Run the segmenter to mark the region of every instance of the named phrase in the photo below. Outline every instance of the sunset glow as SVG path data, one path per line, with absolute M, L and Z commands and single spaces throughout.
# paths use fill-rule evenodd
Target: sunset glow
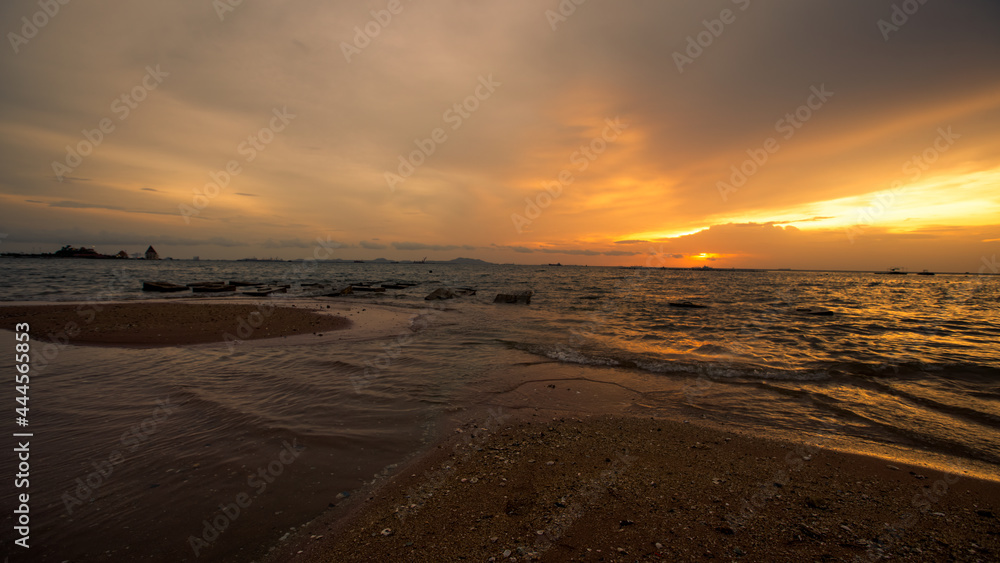
M 336 258 L 409 260 L 469 257 L 497 262 L 638 265 L 659 251 L 670 266 L 709 262 L 718 267 L 882 268 L 888 254 L 913 267 L 965 271 L 995 252 L 1000 232 L 1000 83 L 995 76 L 997 7 L 983 2 L 968 12 L 931 4 L 887 39 L 876 24 L 891 7 L 880 3 L 737 6 L 741 17 L 688 64 L 676 66 L 688 38 L 733 1 L 627 9 L 590 3 L 555 25 L 544 16 L 545 8 L 526 1 L 473 9 L 460 2 L 408 5 L 364 48 L 354 46 L 356 31 L 377 7 L 307 3 L 293 12 L 247 4 L 221 17 L 206 7 L 70 7 L 32 40 L 8 49 L 0 60 L 10 88 L 0 99 L 4 159 L 0 164 L 0 230 L 4 252 L 49 251 L 63 244 L 94 245 L 105 251 L 137 251 L 153 242 L 176 258 L 308 257 L 316 237 L 337 241 Z M 35 4 L 15 1 L 1 8 L 12 22 Z M 181 39 L 163 32 L 192 22 Z

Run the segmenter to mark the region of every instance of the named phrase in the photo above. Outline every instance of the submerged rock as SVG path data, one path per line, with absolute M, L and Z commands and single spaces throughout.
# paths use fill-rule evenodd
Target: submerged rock
M 516 304 L 518 303 L 529 304 L 533 293 L 533 292 L 529 290 L 527 291 L 522 291 L 509 294 L 497 294 L 493 302 L 494 303 L 503 303 Z
M 834 312 L 828 309 L 822 307 L 814 306 L 808 307 L 800 307 L 796 309 L 797 312 L 805 314 L 813 315 L 826 316 L 830 316 L 834 315 Z
M 448 288 L 438 288 L 426 296 L 424 300 L 440 300 L 451 299 L 455 297 L 456 293 L 452 290 Z
M 687 308 L 707 308 L 707 305 L 697 304 L 690 301 L 685 301 L 681 302 L 671 302 L 667 304 L 672 307 Z

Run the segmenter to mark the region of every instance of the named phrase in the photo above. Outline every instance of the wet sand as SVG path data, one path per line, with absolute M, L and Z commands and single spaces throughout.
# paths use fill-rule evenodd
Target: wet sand
M 586 418 L 515 416 L 494 412 L 454 431 L 452 438 L 372 492 L 351 496 L 324 516 L 304 527 L 273 551 L 268 561 L 649 561 L 712 560 L 737 561 L 876 561 L 888 556 L 897 561 L 994 561 L 1000 559 L 1000 483 L 859 455 L 825 450 L 816 445 L 779 442 L 676 421 L 605 415 Z
M 23 305 L 0 307 L 0 328 L 13 330 L 17 323 L 28 323 L 34 340 L 95 345 L 166 346 L 241 341 L 320 333 L 345 329 L 352 326 L 351 320 L 305 308 L 279 307 L 266 301 L 256 304 L 239 304 L 154 302 L 146 303 Z

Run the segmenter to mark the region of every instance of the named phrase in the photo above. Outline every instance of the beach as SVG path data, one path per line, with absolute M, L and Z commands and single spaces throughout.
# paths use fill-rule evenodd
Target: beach
M 343 506 L 303 528 L 270 555 L 268 561 L 330 562 L 339 561 L 863 561 L 995 561 L 1000 552 L 1000 483 L 867 456 L 829 451 L 815 444 L 779 442 L 678 421 L 605 415 L 581 419 L 508 415 L 455 429 L 452 437 L 373 492 L 343 500 Z

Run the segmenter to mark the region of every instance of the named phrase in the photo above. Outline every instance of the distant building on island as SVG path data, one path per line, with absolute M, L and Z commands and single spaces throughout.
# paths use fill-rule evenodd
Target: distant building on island
M 159 260 L 160 258 L 156 250 L 150 245 L 145 253 L 145 260 Z

